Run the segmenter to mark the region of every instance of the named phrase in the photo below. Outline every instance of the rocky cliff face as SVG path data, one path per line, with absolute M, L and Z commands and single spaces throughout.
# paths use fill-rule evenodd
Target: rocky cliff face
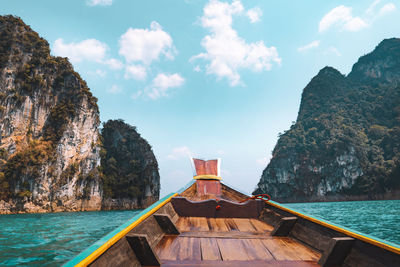
M 151 147 L 146 140 L 142 138 L 135 128 L 125 123 L 121 120 L 110 120 L 104 124 L 101 131 L 103 147 L 101 154 L 102 177 L 104 194 L 102 205 L 104 209 L 114 209 L 120 207 L 132 209 L 147 206 L 155 201 L 159 199 L 160 183 L 160 179 L 158 171 L 158 164 Z
M 99 179 L 90 174 L 100 164 L 98 132 L 99 116 L 96 100 L 91 94 L 87 86 L 65 58 L 54 57 L 50 56 L 48 43 L 19 19 L 11 16 L 0 17 L 0 125 L 1 133 L 0 212 L 37 212 L 73 210 L 92 210 L 100 208 L 101 196 Z
M 110 191 L 114 199 L 120 199 L 119 192 L 112 189 L 103 194 L 103 183 L 108 181 L 102 173 L 100 156 L 101 142 L 98 129 L 100 124 L 97 100 L 91 93 L 86 84 L 76 72 L 66 58 L 50 56 L 49 44 L 21 20 L 12 16 L 0 16 L 0 186 L 0 213 L 73 211 L 86 210 L 98 210 L 102 208 L 125 208 L 140 207 L 146 203 L 138 195 L 135 199 L 137 205 L 127 204 L 123 201 L 108 205 Z M 157 174 L 148 173 L 147 162 L 149 151 L 135 150 L 137 159 L 144 152 L 143 174 L 152 178 L 143 183 L 144 196 L 158 198 L 159 181 L 158 169 L 152 170 Z M 154 182 L 155 186 L 146 187 L 146 182 Z
M 400 198 L 400 39 L 393 38 L 382 41 L 373 52 L 360 58 L 353 68 L 351 73 L 346 77 L 333 68 L 327 67 L 321 70 L 304 89 L 297 121 L 290 129 L 281 135 L 274 150 L 271 161 L 263 173 L 255 193 L 269 193 L 276 200 L 286 202 L 343 200 Z

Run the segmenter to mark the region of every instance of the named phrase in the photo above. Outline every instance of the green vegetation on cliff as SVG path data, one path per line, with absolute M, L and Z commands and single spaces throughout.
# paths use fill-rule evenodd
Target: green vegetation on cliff
M 115 199 L 120 198 L 137 199 L 140 201 L 146 197 L 146 192 L 148 196 L 159 196 L 159 182 L 158 165 L 151 148 L 147 141 L 140 136 L 135 127 L 128 125 L 122 120 L 110 120 L 103 124 L 101 131 L 103 147 L 101 151 L 101 165 L 103 185 L 103 193 L 105 198 L 110 198 Z
M 119 120 L 106 122 L 100 137 L 99 128 L 99 111 L 96 98 L 92 95 L 86 83 L 74 70 L 67 58 L 50 56 L 49 44 L 19 18 L 12 16 L 0 16 L 0 213 L 61 211 L 136 208 L 142 208 L 158 199 L 160 186 L 157 162 L 149 144 L 137 133 L 135 128 Z
M 27 184 L 27 180 L 35 179 L 41 175 L 43 165 L 55 160 L 56 147 L 67 126 L 73 119 L 80 108 L 83 98 L 87 98 L 91 106 L 98 112 L 97 99 L 93 97 L 88 87 L 66 58 L 56 57 L 51 56 L 48 42 L 42 38 L 19 18 L 10 16 L 0 16 L 0 68 L 8 75 L 16 73 L 12 89 L 1 88 L 0 103 L 8 103 L 13 107 L 17 108 L 22 105 L 26 98 L 37 99 L 39 95 L 57 96 L 57 103 L 51 108 L 49 116 L 44 125 L 43 136 L 32 136 L 30 128 L 26 137 L 17 148 L 17 152 L 3 158 L 3 162 L 0 162 L 0 199 L 6 199 L 12 197 L 29 196 L 29 189 L 31 185 Z M 6 109 L 2 106 L 0 113 L 2 123 L 9 114 L 3 114 Z M 25 192 L 25 194 L 18 193 L 14 195 L 14 191 Z
M 276 146 L 270 163 L 265 170 L 255 192 L 268 192 L 278 199 L 285 201 L 300 201 L 323 200 L 325 196 L 338 196 L 344 199 L 352 196 L 363 195 L 369 198 L 377 198 L 400 188 L 400 39 L 393 38 L 381 42 L 373 52 L 360 58 L 353 68 L 352 72 L 346 77 L 331 67 L 326 67 L 319 72 L 304 89 L 297 121 L 290 129 L 281 135 Z

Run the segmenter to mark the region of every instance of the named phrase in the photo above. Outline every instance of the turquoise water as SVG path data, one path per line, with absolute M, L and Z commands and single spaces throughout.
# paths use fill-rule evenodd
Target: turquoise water
M 114 211 L 55 213 L 43 214 L 28 214 L 0 215 L 0 266 L 12 266 L 16 265 L 33 266 L 59 266 L 70 259 L 102 237 L 134 216 L 140 211 Z
M 68 213 L 34 214 L 0 215 L 0 266 L 8 265 L 51 266 L 58 266 L 66 262 L 108 233 L 136 215 L 140 211 L 102 211 L 100 212 L 78 212 Z M 291 208 L 332 222 L 400 245 L 400 200 L 388 200 L 383 201 L 333 202 L 286 204 Z
M 284 205 L 299 211 L 312 215 L 363 233 L 398 244 L 400 244 L 400 200 L 383 200 L 381 201 L 362 201 L 340 202 L 299 203 Z

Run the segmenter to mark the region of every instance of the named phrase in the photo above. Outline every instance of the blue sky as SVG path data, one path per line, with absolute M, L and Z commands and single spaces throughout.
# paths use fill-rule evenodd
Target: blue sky
M 0 5 L 1 14 L 12 14 L 20 17 L 50 43 L 53 55 L 69 57 L 75 68 L 87 82 L 99 102 L 101 121 L 120 118 L 135 127 L 152 146 L 159 163 L 162 195 L 178 189 L 188 182 L 192 175 L 188 154 L 204 158 L 222 157 L 222 175 L 225 182 L 248 193 L 254 189 L 269 160 L 279 133 L 287 130 L 296 119 L 303 88 L 324 66 L 332 66 L 347 75 L 359 57 L 373 50 L 376 45 L 385 38 L 400 37 L 400 1 L 273 1 L 199 1 L 195 0 L 175 1 L 82 0 L 66 1 L 43 0 L 37 1 L 22 0 L 2 1 Z

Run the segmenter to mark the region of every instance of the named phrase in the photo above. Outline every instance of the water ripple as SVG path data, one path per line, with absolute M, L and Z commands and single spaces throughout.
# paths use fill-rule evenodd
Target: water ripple
M 99 212 L 78 212 L 68 213 L 34 214 L 0 215 L 0 266 L 26 265 L 33 266 L 58 266 L 70 259 L 102 237 L 134 216 L 139 211 L 103 211 Z M 365 201 L 286 204 L 294 209 L 379 238 L 400 244 L 400 200 L 390 200 L 386 201 Z
M 300 203 L 290 204 L 285 205 L 294 209 L 332 222 L 363 233 L 398 244 L 400 244 L 400 200 L 381 200 L 379 201 L 361 201 L 339 202 Z
M 99 239 L 137 214 L 139 210 L 129 211 L 111 211 L 89 212 L 56 213 L 46 214 L 28 214 L 0 215 L 0 266 L 13 266 L 18 265 L 41 266 L 59 266 L 69 260 Z

